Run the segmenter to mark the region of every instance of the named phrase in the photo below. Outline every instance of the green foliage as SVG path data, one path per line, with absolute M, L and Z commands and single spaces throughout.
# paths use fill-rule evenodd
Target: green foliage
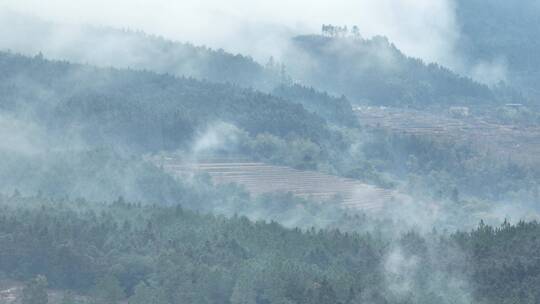
M 440 303 L 467 303 L 471 302 L 504 303 L 514 299 L 524 303 L 533 303 L 538 300 L 537 284 L 540 273 L 535 257 L 538 247 L 539 224 L 535 222 L 512 225 L 506 223 L 498 229 L 482 224 L 470 233 L 459 232 L 451 235 L 405 233 L 395 240 L 380 233 L 345 233 L 338 230 L 286 229 L 274 222 L 252 222 L 243 217 L 226 218 L 199 214 L 173 207 L 143 206 L 120 201 L 107 205 L 73 202 L 43 201 L 25 198 L 12 199 L 2 198 L 0 224 L 0 270 L 8 277 L 35 277 L 37 272 L 47 275 L 52 288 L 72 289 L 90 296 L 95 303 L 115 303 L 128 297 L 130 303 L 300 303 L 402 303 L 407 299 L 414 303 L 429 303 L 435 298 Z M 38 276 L 29 282 L 25 292 L 28 303 L 42 303 L 47 280 Z
M 119 202 L 109 206 L 92 205 L 87 203 L 48 203 L 41 205 L 38 200 L 18 200 L 13 206 L 1 205 L 4 211 L 0 221 L 0 252 L 0 269 L 11 275 L 30 276 L 37 271 L 46 273 L 53 288 L 71 288 L 91 293 L 96 300 L 108 303 L 122 298 L 124 292 L 131 293 L 132 300 L 150 297 L 169 302 L 218 303 L 237 297 L 240 291 L 254 294 L 255 298 L 272 300 L 278 297 L 285 300 L 298 299 L 309 289 L 322 283 L 325 276 L 334 290 L 341 273 L 347 273 L 359 279 L 376 270 L 376 251 L 367 237 L 356 234 L 345 234 L 338 231 L 303 232 L 297 229 L 287 230 L 275 223 L 251 222 L 241 216 L 230 219 L 196 214 L 188 211 L 176 212 L 174 208 L 142 206 Z M 317 248 L 333 259 L 322 264 L 304 261 L 304 252 L 313 251 Z M 358 255 L 375 257 L 373 261 L 354 258 Z M 350 274 L 350 259 L 358 271 Z M 18 234 L 17 242 L 10 237 Z M 240 288 L 242 283 L 252 287 Z M 142 282 L 154 282 L 151 286 Z M 129 220 L 129 225 L 121 224 Z M 325 295 L 316 296 L 324 299 Z
M 0 192 L 11 193 L 16 189 L 26 194 L 39 194 L 49 197 L 83 197 L 90 200 L 99 201 L 110 201 L 119 197 L 123 197 L 133 201 L 159 202 L 164 204 L 181 202 L 187 192 L 184 186 L 173 178 L 151 164 L 134 157 L 130 157 L 114 151 L 105 149 L 90 149 L 92 150 L 51 152 L 36 155 L 13 155 L 13 153 L 0 153 L 4 160 L 0 166 L 0 177 L 3 182 L 0 186 Z
M 409 188 L 411 192 L 432 189 L 432 194 L 438 192 L 438 199 L 445 197 L 455 202 L 459 201 L 461 196 L 471 196 L 491 200 L 498 200 L 511 199 L 517 192 L 526 200 L 538 200 L 538 181 L 540 181 L 540 171 L 533 166 L 519 164 L 515 161 L 496 159 L 473 149 L 470 145 L 442 139 L 399 134 L 378 133 L 369 140 L 362 148 L 368 163 L 377 164 L 379 170 L 393 173 L 399 179 L 409 179 Z
M 315 170 L 322 169 L 325 164 L 329 162 L 329 157 L 327 152 L 320 146 L 308 139 L 295 139 L 285 140 L 270 134 L 259 134 L 253 139 L 244 142 L 243 148 L 246 153 L 256 159 L 277 164 L 282 164 L 305 170 Z
M 538 234 L 540 230 L 540 224 L 536 222 L 520 222 L 515 225 L 510 225 L 507 221 L 499 227 L 488 226 L 481 222 L 478 228 L 469 233 L 456 233 L 451 240 L 467 253 L 467 258 L 470 262 L 456 271 L 465 271 L 470 277 L 474 278 L 473 287 L 477 294 L 485 297 L 486 303 L 537 303 L 540 299 L 540 294 L 536 287 L 540 277 L 540 267 L 538 259 L 534 258 L 539 246 Z
M 456 74 L 449 70 L 436 64 L 426 64 L 420 60 L 407 57 L 384 37 L 375 37 L 368 40 L 352 38 L 335 38 L 314 35 L 296 37 L 294 41 L 297 48 L 297 57 L 302 59 L 290 64 L 293 76 L 297 76 L 302 82 L 327 91 L 345 95 L 355 102 L 367 102 L 377 105 L 409 106 L 421 108 L 437 105 L 466 105 L 477 106 L 481 104 L 494 104 L 503 102 L 502 94 L 496 94 L 488 87 Z
M 192 143 L 197 131 L 202 131 L 217 120 L 231 123 L 253 135 L 268 133 L 281 137 L 304 138 L 319 144 L 326 143 L 331 134 L 323 119 L 306 111 L 302 106 L 262 93 L 225 84 L 217 84 L 145 72 L 96 68 L 59 62 L 46 61 L 40 58 L 29 58 L 0 52 L 0 69 L 4 72 L 0 76 L 0 109 L 15 116 L 31 118 L 41 126 L 45 126 L 48 134 L 53 136 L 69 129 L 78 130 L 75 134 L 91 145 L 125 146 L 130 151 L 154 151 L 183 148 Z
M 129 274 L 134 266 L 119 267 L 127 262 L 126 257 L 131 256 L 148 260 L 150 267 L 142 267 L 141 280 L 153 279 L 172 302 L 184 301 L 199 302 L 231 296 L 233 281 L 242 265 L 264 263 L 267 255 L 276 256 L 275 260 L 289 260 L 295 265 L 301 265 L 301 247 L 289 248 L 285 245 L 295 241 L 306 246 L 313 246 L 316 242 L 309 236 L 304 236 L 298 231 L 287 231 L 276 224 L 252 223 L 243 217 L 230 220 L 208 216 L 199 216 L 190 212 L 172 213 L 167 208 L 147 207 L 143 208 L 118 203 L 114 206 L 106 207 L 100 214 L 90 210 L 74 212 L 60 206 L 21 210 L 20 216 L 35 214 L 28 219 L 40 232 L 34 238 L 29 234 L 20 238 L 20 242 L 11 243 L 9 239 L 2 239 L 2 268 L 12 272 L 31 272 L 42 269 L 51 277 L 51 284 L 57 287 L 71 288 L 76 287 L 80 290 L 95 290 L 94 297 L 109 304 L 123 297 L 122 285 L 126 290 L 135 287 L 124 285 L 132 281 Z M 349 238 L 341 234 L 328 234 L 323 240 L 324 246 L 329 248 L 338 240 L 349 243 L 355 248 L 362 245 L 361 237 Z M 131 228 L 121 228 L 116 222 L 117 216 L 139 220 L 132 222 Z M 13 223 L 2 223 L 3 235 L 8 231 L 24 231 L 23 227 Z M 148 296 L 149 289 L 139 283 L 135 290 L 134 299 Z M 56 258 L 54 260 L 44 259 L 33 261 L 40 254 Z M 23 254 L 22 248 L 34 248 Z M 25 271 L 22 265 L 33 265 Z M 317 279 L 317 271 L 309 275 Z M 106 274 L 111 270 L 118 273 L 112 275 Z M 267 270 L 273 269 L 271 265 L 266 265 Z M 71 244 L 67 249 L 64 243 Z M 97 281 L 95 288 L 92 281 Z M 120 282 L 115 278 L 123 278 Z
M 333 97 L 325 93 L 321 93 L 312 88 L 308 88 L 297 84 L 295 85 L 283 85 L 279 86 L 272 91 L 272 94 L 294 102 L 302 104 L 304 108 L 324 118 L 328 121 L 335 124 L 344 126 L 353 127 L 358 125 L 357 120 L 353 113 L 351 105 L 347 99 L 343 96 L 339 98 Z

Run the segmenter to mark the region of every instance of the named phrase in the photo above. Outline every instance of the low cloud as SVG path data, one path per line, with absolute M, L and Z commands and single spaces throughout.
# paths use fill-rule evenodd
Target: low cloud
M 295 1 L 259 1 L 233 0 L 225 2 L 217 0 L 180 1 L 164 0 L 81 0 L 77 1 L 61 0 L 42 1 L 38 0 L 4 0 L 4 8 L 62 23 L 99 25 L 123 28 L 140 29 L 150 33 L 181 41 L 190 41 L 236 52 L 250 54 L 261 61 L 266 60 L 271 54 L 279 58 L 282 47 L 291 36 L 304 33 L 318 33 L 322 24 L 351 25 L 359 25 L 362 36 L 385 35 L 408 54 L 430 61 L 449 63 L 453 61 L 453 44 L 458 35 L 454 20 L 452 1 L 448 0 L 366 0 L 352 1 L 348 0 L 320 1 L 299 0 Z
M 474 79 L 480 82 L 490 85 L 495 85 L 501 82 L 507 82 L 507 77 L 508 69 L 505 59 L 499 58 L 490 62 L 482 61 L 475 64 L 470 72 L 470 76 Z
M 39 154 L 46 150 L 45 134 L 42 129 L 33 123 L 25 122 L 5 114 L 0 113 L 0 152 L 28 156 Z
M 192 147 L 192 155 L 195 160 L 201 155 L 211 153 L 232 151 L 235 150 L 240 139 L 245 133 L 234 125 L 227 123 L 218 121 L 210 125 L 202 132 L 197 136 Z

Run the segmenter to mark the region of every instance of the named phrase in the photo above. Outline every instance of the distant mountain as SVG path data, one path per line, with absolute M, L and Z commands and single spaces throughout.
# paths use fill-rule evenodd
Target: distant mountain
M 139 31 L 121 30 L 83 26 L 76 26 L 60 25 L 32 18 L 14 14 L 0 14 L 0 49 L 9 50 L 29 55 L 34 55 L 41 52 L 48 58 L 84 63 L 106 67 L 127 68 L 146 70 L 219 82 L 227 82 L 249 86 L 262 87 L 270 85 L 265 82 L 267 77 L 264 68 L 249 57 L 227 53 L 223 50 L 215 50 L 186 43 L 174 42 L 157 36 L 149 35 Z
M 456 74 L 448 69 L 435 64 L 426 64 L 418 59 L 407 57 L 384 37 L 376 37 L 372 39 L 328 37 L 316 35 L 296 36 L 287 65 L 292 76 L 304 83 L 333 93 L 344 94 L 355 102 L 365 102 L 376 105 L 407 106 L 419 107 L 447 105 L 483 105 L 500 103 L 504 101 L 487 86 Z
M 120 30 L 108 28 L 83 27 L 59 25 L 19 15 L 0 13 L 0 48 L 33 56 L 41 52 L 48 58 L 84 63 L 105 67 L 126 68 L 151 71 L 253 88 L 270 93 L 275 93 L 288 86 L 295 94 L 287 94 L 286 98 L 303 105 L 329 121 L 340 123 L 352 119 L 330 116 L 321 108 L 340 107 L 339 112 L 350 111 L 349 101 L 382 105 L 423 107 L 428 106 L 470 105 L 486 105 L 524 102 L 523 96 L 505 86 L 490 88 L 435 64 L 426 64 L 418 59 L 407 57 L 384 37 L 369 39 L 328 37 L 315 35 L 294 37 L 290 51 L 283 59 L 285 65 L 263 66 L 247 56 L 227 53 L 223 50 L 215 50 L 187 43 L 175 42 L 138 31 Z M 346 104 L 333 96 L 347 96 Z M 300 94 L 299 87 L 305 87 L 309 89 Z M 327 90 L 331 95 L 322 92 Z
M 537 85 L 540 81 L 540 26 L 540 2 L 536 0 L 525 0 L 517 2 L 501 0 L 484 1 L 480 0 L 457 0 L 456 5 L 456 20 L 461 31 L 460 38 L 458 44 L 459 49 L 469 61 L 470 65 L 480 62 L 489 66 L 495 64 L 506 70 L 505 80 L 525 91 L 530 99 L 537 100 L 540 95 L 540 90 Z
M 247 88 L 253 88 L 266 92 L 280 93 L 280 96 L 296 103 L 300 103 L 307 109 L 334 123 L 350 125 L 355 124 L 350 103 L 342 98 L 337 98 L 311 88 L 293 85 L 278 63 L 263 66 L 246 56 L 228 53 L 223 50 L 215 50 L 202 46 L 197 46 L 187 43 L 174 42 L 160 37 L 149 35 L 139 31 L 118 30 L 110 28 L 81 27 L 60 25 L 18 15 L 0 13 L 0 49 L 6 49 L 32 56 L 41 52 L 48 58 L 88 64 L 104 67 L 127 68 L 138 70 L 144 70 L 221 83 L 228 83 Z M 20 37 L 29 37 L 21 40 Z

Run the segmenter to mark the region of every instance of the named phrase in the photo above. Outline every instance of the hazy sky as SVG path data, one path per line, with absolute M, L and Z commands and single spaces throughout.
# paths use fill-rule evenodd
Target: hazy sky
M 123 28 L 138 29 L 177 40 L 223 48 L 230 51 L 250 54 L 260 60 L 271 55 L 279 56 L 279 45 L 291 35 L 303 33 L 318 33 L 322 23 L 358 25 L 364 38 L 379 34 L 385 35 L 408 54 L 431 61 L 436 61 L 451 65 L 453 60 L 453 44 L 457 36 L 451 0 L 249 0 L 50 0 L 0 0 L 0 6 L 15 11 L 63 23 L 82 23 L 96 25 L 105 25 Z

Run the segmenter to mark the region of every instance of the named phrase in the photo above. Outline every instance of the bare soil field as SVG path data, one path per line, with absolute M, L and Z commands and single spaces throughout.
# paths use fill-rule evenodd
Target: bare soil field
M 18 303 L 22 290 L 23 287 L 22 284 L 12 281 L 0 281 L 0 304 L 5 304 Z
M 520 125 L 504 124 L 488 119 L 473 116 L 459 118 L 453 117 L 445 113 L 438 114 L 408 109 L 399 109 L 383 107 L 356 107 L 355 112 L 361 125 L 367 128 L 386 130 L 392 132 L 427 137 L 438 140 L 444 140 L 469 145 L 482 153 L 499 160 L 509 160 L 528 165 L 540 165 L 540 127 Z
M 282 166 L 271 165 L 259 162 L 253 162 L 242 160 L 208 160 L 195 163 L 183 163 L 171 157 L 161 158 L 159 163 L 167 171 L 175 175 L 182 175 L 194 172 L 209 174 L 213 182 L 217 184 L 224 184 L 235 183 L 242 186 L 253 195 L 258 195 L 266 193 L 288 193 L 318 202 L 334 202 L 345 208 L 356 208 L 364 210 L 378 210 L 390 206 L 398 201 L 401 195 L 395 191 L 383 189 L 354 180 L 311 171 L 304 171 Z
M 19 304 L 23 302 L 21 300 L 24 287 L 24 284 L 20 282 L 11 280 L 0 280 L 0 304 Z M 51 304 L 61 303 L 65 293 L 65 291 L 48 289 L 47 291 L 48 295 L 48 302 Z M 87 302 L 85 297 L 79 296 L 75 296 L 79 303 L 83 303 Z

